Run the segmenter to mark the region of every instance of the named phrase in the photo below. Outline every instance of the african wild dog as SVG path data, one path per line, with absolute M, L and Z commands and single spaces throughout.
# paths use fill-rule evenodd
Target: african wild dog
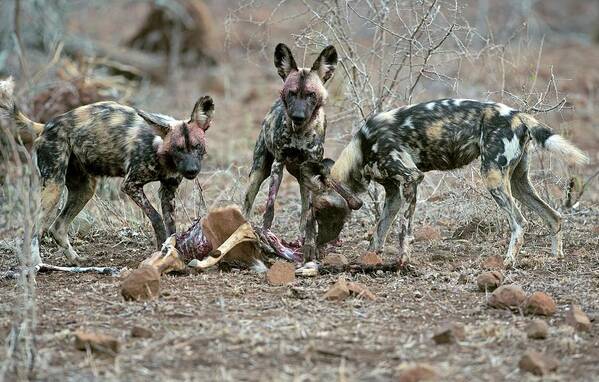
M 588 161 L 587 156 L 565 139 L 540 123 L 530 115 L 498 103 L 459 99 L 444 99 L 407 106 L 374 115 L 353 137 L 331 169 L 331 176 L 354 192 L 364 192 L 369 181 L 374 180 L 385 188 L 385 205 L 369 247 L 372 251 L 381 251 L 392 223 L 399 214 L 400 218 L 399 250 L 403 260 L 408 260 L 413 214 L 415 209 L 417 188 L 428 170 L 449 170 L 461 167 L 481 156 L 481 171 L 485 185 L 498 205 L 507 213 L 511 229 L 511 239 L 506 256 L 506 262 L 513 263 L 522 245 L 526 222 L 512 196 L 541 216 L 552 232 L 552 254 L 562 256 L 561 216 L 537 195 L 528 177 L 529 161 L 528 152 L 531 139 L 543 148 L 559 155 L 571 164 L 582 164 Z M 343 226 L 343 219 L 336 223 Z
M 327 98 L 327 92 L 324 85 L 333 75 L 337 61 L 337 54 L 334 46 L 328 46 L 323 50 L 310 68 L 298 68 L 290 50 L 285 44 L 277 44 L 274 55 L 274 64 L 284 82 L 280 95 L 264 119 L 260 133 L 255 146 L 249 185 L 245 196 L 244 215 L 249 216 L 257 193 L 261 185 L 267 177 L 271 177 L 266 209 L 263 218 L 263 229 L 270 229 L 274 216 L 274 204 L 282 178 L 284 166 L 299 182 L 301 198 L 301 213 L 300 230 L 304 231 L 304 243 L 303 251 L 306 257 L 311 258 L 316 255 L 315 234 L 315 221 L 308 214 L 311 196 L 299 176 L 299 165 L 308 160 L 320 161 L 323 157 L 326 126 L 326 120 L 323 107 Z
M 77 260 L 78 256 L 70 244 L 67 233 L 70 224 L 94 194 L 97 177 L 125 177 L 122 189 L 144 212 L 150 220 L 155 233 L 157 246 L 164 242 L 167 236 L 175 232 L 174 209 L 175 193 L 183 178 L 193 179 L 200 173 L 202 160 L 206 152 L 205 131 L 209 128 L 214 110 L 213 100 L 208 96 L 201 97 L 196 103 L 188 121 L 178 120 L 169 116 L 147 112 L 113 102 L 100 102 L 80 107 L 52 119 L 44 125 L 33 122 L 19 111 L 12 94 L 14 86 L 11 78 L 0 82 L 0 112 L 14 119 L 20 129 L 33 131 L 33 135 L 39 135 L 34 144 L 42 184 L 41 197 L 42 214 L 39 233 L 48 230 L 51 235 L 64 250 L 65 255 L 72 261 Z M 143 191 L 143 185 L 153 181 L 160 181 L 161 185 L 159 192 L 164 220 L 150 203 Z M 59 202 L 64 185 L 68 191 L 66 204 L 50 228 L 52 213 Z

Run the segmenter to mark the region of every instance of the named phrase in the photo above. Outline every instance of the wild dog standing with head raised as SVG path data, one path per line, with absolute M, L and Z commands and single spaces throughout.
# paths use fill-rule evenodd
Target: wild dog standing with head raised
M 381 252 L 389 230 L 398 215 L 400 219 L 399 248 L 403 259 L 407 260 L 418 186 L 427 171 L 457 169 L 481 157 L 481 171 L 485 185 L 500 208 L 506 212 L 511 229 L 511 238 L 505 258 L 507 263 L 513 263 L 522 245 L 526 221 L 515 202 L 513 197 L 538 214 L 546 223 L 552 233 L 552 253 L 556 256 L 562 256 L 562 220 L 560 214 L 539 197 L 529 179 L 529 148 L 531 140 L 543 148 L 558 155 L 571 164 L 587 163 L 589 157 L 565 139 L 540 123 L 532 116 L 499 103 L 457 99 L 443 99 L 404 107 L 376 114 L 355 134 L 331 169 L 331 176 L 357 194 L 365 191 L 369 181 L 374 180 L 385 188 L 385 202 L 383 211 L 368 249 Z M 344 225 L 342 219 L 335 224 Z
M 21 137 L 34 137 L 39 135 L 34 144 L 42 184 L 41 197 L 42 214 L 39 232 L 48 231 L 71 261 L 77 260 L 78 256 L 70 244 L 67 233 L 70 223 L 94 195 L 97 177 L 125 177 L 122 188 L 144 212 L 152 224 L 158 248 L 175 230 L 174 211 L 175 193 L 183 178 L 194 179 L 200 171 L 203 158 L 206 152 L 205 132 L 209 128 L 214 110 L 213 100 L 208 96 L 201 97 L 196 103 L 189 120 L 178 120 L 169 116 L 147 112 L 113 102 L 100 102 L 80 107 L 54 118 L 44 125 L 32 121 L 19 111 L 12 94 L 14 85 L 12 80 L 0 81 L 0 112 L 13 119 L 21 129 Z M 161 181 L 159 192 L 164 220 L 150 203 L 143 190 L 143 185 L 153 181 Z M 50 228 L 52 213 L 57 206 L 65 185 L 68 192 L 65 205 Z
M 334 46 L 328 46 L 323 50 L 310 68 L 298 68 L 290 49 L 285 44 L 278 44 L 275 50 L 274 63 L 284 83 L 280 95 L 264 119 L 260 133 L 255 146 L 249 185 L 245 196 L 244 213 L 249 216 L 256 195 L 265 179 L 271 177 L 266 208 L 263 219 L 263 229 L 270 229 L 274 216 L 274 204 L 285 167 L 299 182 L 301 198 L 301 228 L 304 232 L 304 253 L 307 258 L 316 257 L 315 233 L 316 228 L 313 218 L 309 216 L 310 194 L 300 177 L 299 170 L 302 163 L 309 160 L 323 160 L 326 125 L 324 107 L 327 97 L 327 92 L 324 85 L 332 76 L 337 62 L 337 54 Z

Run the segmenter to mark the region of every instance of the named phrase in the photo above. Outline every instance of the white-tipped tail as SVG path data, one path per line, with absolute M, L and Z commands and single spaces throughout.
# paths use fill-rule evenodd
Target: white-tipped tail
M 574 165 L 583 165 L 589 163 L 589 157 L 581 150 L 575 146 L 569 141 L 563 137 L 557 134 L 554 134 L 547 138 L 544 144 L 544 148 L 553 153 L 564 159 L 568 163 Z
M 7 79 L 0 81 L 0 115 L 4 117 L 9 117 L 12 115 L 14 108 L 14 81 L 11 76 Z

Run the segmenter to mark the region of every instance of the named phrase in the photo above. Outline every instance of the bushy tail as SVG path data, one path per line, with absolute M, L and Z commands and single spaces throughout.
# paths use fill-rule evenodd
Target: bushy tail
M 586 153 L 581 150 L 565 138 L 558 134 L 548 127 L 541 125 L 533 116 L 523 113 L 519 116 L 524 123 L 530 130 L 535 141 L 543 148 L 555 154 L 571 165 L 581 165 L 589 163 L 589 158 Z
M 360 191 L 363 186 L 361 183 L 361 176 L 360 171 L 363 165 L 362 143 L 365 138 L 362 130 L 359 130 L 352 138 L 348 145 L 344 148 L 342 152 L 331 168 L 331 176 L 338 181 L 349 186 L 354 191 Z
M 15 139 L 19 139 L 26 145 L 31 145 L 37 136 L 39 136 L 43 130 L 44 125 L 31 120 L 21 112 L 15 102 L 14 95 L 14 80 L 10 77 L 5 80 L 0 81 L 0 118 L 6 118 L 14 121 L 17 127 L 17 131 L 15 135 Z

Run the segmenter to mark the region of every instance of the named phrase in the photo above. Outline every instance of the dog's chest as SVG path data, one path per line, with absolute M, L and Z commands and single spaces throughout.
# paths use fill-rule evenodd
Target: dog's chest
M 293 131 L 284 124 L 280 124 L 272 129 L 269 139 L 267 139 L 267 147 L 277 160 L 282 161 L 287 164 L 301 163 L 310 160 L 318 160 L 322 159 L 324 152 L 323 142 L 324 138 L 315 128 L 309 127 L 301 131 Z

